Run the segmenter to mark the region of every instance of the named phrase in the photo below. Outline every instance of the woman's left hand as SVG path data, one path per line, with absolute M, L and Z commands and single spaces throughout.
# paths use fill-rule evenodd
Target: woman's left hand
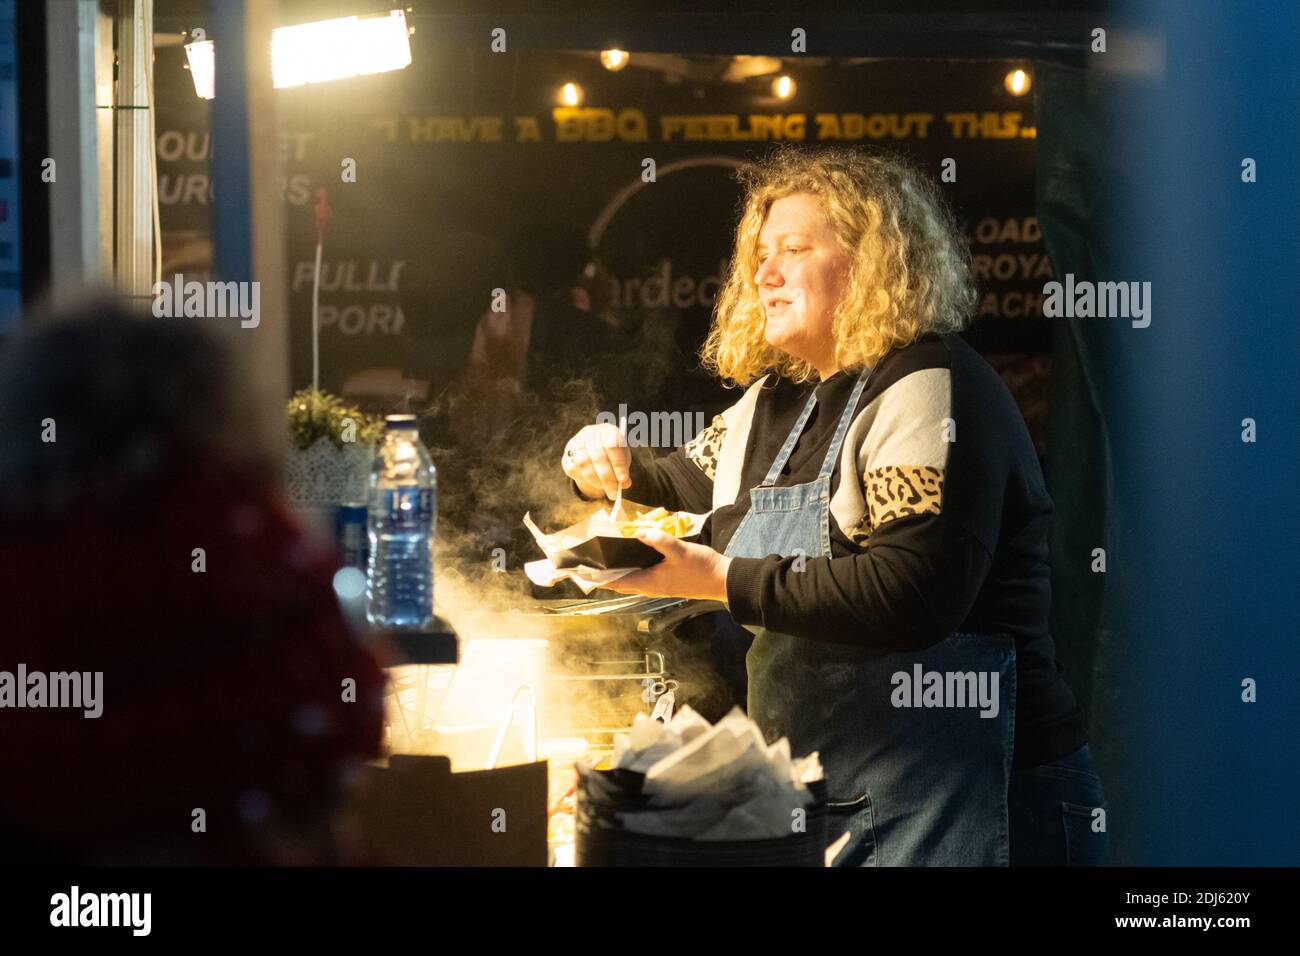
M 662 554 L 663 560 L 648 568 L 631 573 L 607 585 L 609 589 L 622 593 L 727 601 L 727 572 L 731 559 L 706 546 L 682 541 L 661 531 L 646 528 L 638 532 L 637 538 Z

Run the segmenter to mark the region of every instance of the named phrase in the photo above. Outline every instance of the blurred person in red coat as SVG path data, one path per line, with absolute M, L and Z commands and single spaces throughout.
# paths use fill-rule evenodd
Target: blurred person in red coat
M 331 587 L 335 556 L 315 550 L 286 513 L 269 470 L 243 435 L 230 354 L 193 319 L 136 320 L 103 303 L 19 337 L 0 354 L 0 753 L 6 781 L 0 789 L 0 861 L 38 863 L 334 863 L 329 819 L 351 768 L 380 751 L 383 674 L 348 630 Z M 27 674 L 64 672 L 103 676 L 94 717 L 84 709 L 16 706 L 14 682 L 21 664 Z M 10 698 L 3 696 L 4 671 L 10 674 Z

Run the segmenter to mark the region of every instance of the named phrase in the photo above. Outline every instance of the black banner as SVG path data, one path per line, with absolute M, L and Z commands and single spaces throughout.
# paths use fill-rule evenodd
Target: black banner
M 733 172 L 775 142 L 856 144 L 901 151 L 942 181 L 969 238 L 981 300 L 970 336 L 1009 380 L 1038 432 L 1050 326 L 1041 316 L 1042 285 L 1052 276 L 1034 213 L 1035 132 L 1032 95 L 1015 97 L 1003 87 L 1011 63 L 823 60 L 800 65 L 790 99 L 776 98 L 769 77 L 727 83 L 725 57 L 657 57 L 608 73 L 592 55 L 440 49 L 423 43 L 417 30 L 411 67 L 397 72 L 277 91 L 295 387 L 309 384 L 316 190 L 325 187 L 333 217 L 324 240 L 319 311 L 322 386 L 351 396 L 434 395 L 462 370 L 496 289 L 532 297 L 531 335 L 512 349 L 525 351 L 533 382 L 544 383 L 548 367 L 571 372 L 573 353 L 581 353 L 584 369 L 634 343 L 666 367 L 647 388 L 617 390 L 657 407 L 718 409 L 726 397 L 693 368 L 729 254 L 739 195 Z M 158 144 L 166 275 L 210 269 L 209 214 L 215 198 L 208 177 L 207 111 L 221 102 L 199 100 L 180 65 L 159 59 Z M 558 98 L 566 81 L 581 87 L 581 104 L 564 106 Z M 665 331 L 647 341 L 633 341 L 649 316 Z
M 672 940 L 712 929 L 732 943 L 780 929 L 805 928 L 820 935 L 832 930 L 851 938 L 906 933 L 923 943 L 947 937 L 974 943 L 1108 936 L 1119 939 L 1214 940 L 1228 946 L 1255 931 L 1282 927 L 1291 871 L 1260 869 L 1141 869 L 1059 870 L 1047 878 L 1036 870 L 906 869 L 877 874 L 868 870 L 654 870 L 505 870 L 357 869 L 347 870 L 121 869 L 24 871 L 0 899 L 0 916 L 7 939 L 136 940 L 148 914 L 148 938 L 167 941 L 247 942 L 255 932 L 261 940 L 304 942 L 366 938 L 377 944 L 472 931 L 491 941 L 528 926 L 528 933 L 581 931 L 591 915 L 622 913 L 638 926 L 606 926 L 589 932 L 636 934 L 645 921 Z M 775 903 L 760 914 L 746 899 Z M 86 925 L 92 918 L 102 923 L 116 914 L 116 925 Z M 705 908 L 718 917 L 700 919 Z

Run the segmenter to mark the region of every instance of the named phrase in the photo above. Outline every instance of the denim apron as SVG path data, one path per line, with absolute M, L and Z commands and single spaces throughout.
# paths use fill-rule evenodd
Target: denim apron
M 827 779 L 830 802 L 827 834 L 832 842 L 848 831 L 849 838 L 833 865 L 1008 865 L 1008 802 L 1013 736 L 1016 670 L 1014 643 L 1008 636 L 956 633 L 920 651 L 890 652 L 857 645 L 830 644 L 752 627 L 756 634 L 747 656 L 748 711 L 770 742 L 786 736 L 796 757 L 818 750 Z M 750 491 L 751 505 L 724 552 L 735 557 L 805 556 L 810 560 L 830 556 L 830 479 L 870 370 L 860 376 L 840 419 L 817 478 L 811 483 L 774 487 L 817 403 L 814 390 L 762 483 Z M 926 695 L 907 684 L 933 685 L 924 676 L 936 671 L 947 685 L 984 678 L 984 708 L 969 694 L 963 707 L 957 693 Z

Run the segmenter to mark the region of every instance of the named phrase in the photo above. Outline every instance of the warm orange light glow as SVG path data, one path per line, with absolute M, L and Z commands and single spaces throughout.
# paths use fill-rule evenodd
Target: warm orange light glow
M 571 82 L 564 84 L 561 90 L 561 101 L 564 106 L 575 107 L 581 105 L 583 98 L 583 90 L 578 84 Z
M 1004 82 L 1007 91 L 1012 94 L 1018 96 L 1028 93 L 1032 84 L 1030 74 L 1023 69 L 1016 69 L 1006 75 Z
M 629 62 L 629 55 L 627 51 L 619 49 L 607 49 L 600 52 L 600 59 L 603 66 L 610 71 L 615 72 L 622 70 Z

